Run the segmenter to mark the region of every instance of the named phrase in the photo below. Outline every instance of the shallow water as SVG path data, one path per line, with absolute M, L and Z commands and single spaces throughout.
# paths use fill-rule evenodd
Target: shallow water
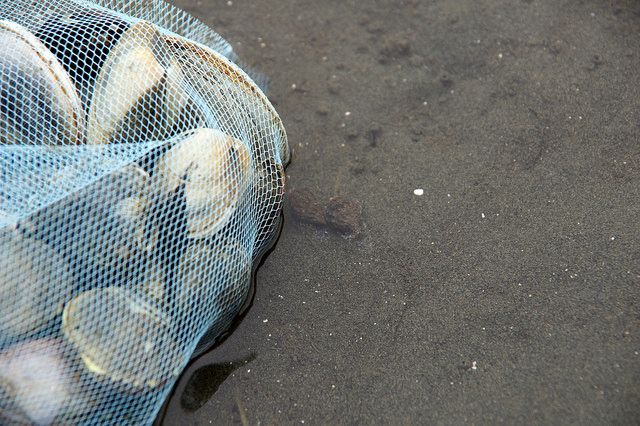
M 298 223 L 287 214 L 279 241 L 258 270 L 254 304 L 228 339 L 188 367 L 158 424 L 310 424 L 521 423 L 632 424 L 640 422 L 640 38 L 640 5 L 635 1 L 471 0 L 423 1 L 215 1 L 177 0 L 171 2 L 204 21 L 231 43 L 242 60 L 271 78 L 269 96 L 286 126 L 294 159 L 286 170 L 288 188 L 310 188 L 324 205 L 334 194 L 354 197 L 363 205 L 363 234 L 347 239 L 335 233 Z

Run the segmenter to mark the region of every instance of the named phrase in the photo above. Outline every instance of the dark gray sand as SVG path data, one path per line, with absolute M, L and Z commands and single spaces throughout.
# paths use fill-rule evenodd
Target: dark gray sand
M 161 423 L 167 425 L 250 424 L 638 424 L 640 420 L 640 4 L 636 1 L 479 0 L 401 1 L 173 0 L 175 4 L 201 19 L 230 42 L 243 61 L 271 78 L 269 95 L 286 126 L 294 157 L 286 172 L 288 189 L 309 188 L 323 205 L 335 194 L 360 200 L 364 224 L 360 235 L 347 239 L 329 230 L 299 223 L 288 214 L 278 243 L 258 270 L 255 303 L 228 339 L 188 367 L 177 386 Z

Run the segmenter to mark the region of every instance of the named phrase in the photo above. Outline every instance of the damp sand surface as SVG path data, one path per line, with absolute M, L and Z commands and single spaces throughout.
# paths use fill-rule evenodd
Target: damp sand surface
M 363 213 L 360 235 L 346 238 L 326 227 L 298 223 L 287 210 L 280 239 L 257 271 L 254 303 L 228 339 L 188 366 L 157 424 L 169 425 L 254 424 L 638 424 L 640 420 L 640 3 L 633 1 L 478 0 L 408 1 L 172 0 L 174 4 L 201 19 L 228 40 L 242 60 L 270 78 L 269 95 L 287 130 L 294 157 L 286 170 L 288 189 L 307 188 L 324 207 L 334 195 L 358 199 Z

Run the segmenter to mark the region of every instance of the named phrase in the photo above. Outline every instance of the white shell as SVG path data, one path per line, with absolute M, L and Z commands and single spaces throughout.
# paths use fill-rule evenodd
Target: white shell
M 155 25 L 142 21 L 131 26 L 120 38 L 109 54 L 96 81 L 90 105 L 88 128 L 88 144 L 103 144 L 117 141 L 121 138 L 132 138 L 136 136 L 134 129 L 144 128 L 150 129 L 157 125 L 151 119 L 158 114 L 162 114 L 161 108 L 162 100 L 159 96 L 164 81 L 165 69 L 156 56 L 158 52 L 159 33 Z
M 191 132 L 166 153 L 159 162 L 154 175 L 165 192 L 173 192 L 183 184 L 186 203 L 187 235 L 191 238 L 199 238 L 211 235 L 223 227 L 234 212 L 239 199 L 252 180 L 251 156 L 248 148 L 240 141 L 214 129 L 200 128 Z
M 27 29 L 12 21 L 0 21 L 0 87 L 3 93 L 0 97 L 0 102 L 6 111 L 0 116 L 0 142 L 7 143 L 40 144 L 49 144 L 53 145 L 82 143 L 84 139 L 85 124 L 83 108 L 74 85 L 66 71 L 51 51 Z M 9 94 L 6 98 L 4 93 Z
M 67 265 L 56 252 L 41 242 L 16 236 L 10 233 L 0 233 L 0 272 L 0 295 L 0 337 L 4 340 L 32 336 L 47 326 L 52 326 L 56 315 L 60 313 L 73 288 L 73 284 L 67 270 Z
M 4 424 L 38 424 L 65 423 L 65 419 L 90 409 L 95 395 L 86 387 L 81 390 L 78 376 L 73 373 L 71 365 L 67 363 L 65 347 L 59 340 L 50 338 L 25 341 L 12 346 L 0 353 L 0 421 Z
M 110 287 L 83 292 L 66 304 L 63 314 L 63 331 L 68 340 L 75 346 L 89 373 L 95 377 L 103 379 L 125 389 L 134 391 L 141 388 L 155 388 L 163 385 L 170 379 L 178 376 L 186 361 L 182 350 L 173 338 L 173 327 L 169 320 L 157 307 L 128 291 L 117 287 Z

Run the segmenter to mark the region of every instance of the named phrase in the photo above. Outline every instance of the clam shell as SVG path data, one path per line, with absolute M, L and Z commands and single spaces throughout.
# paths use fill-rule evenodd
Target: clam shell
M 135 142 L 139 140 L 160 139 L 164 137 L 167 125 L 163 107 L 163 99 L 165 75 L 165 67 L 161 64 L 156 55 L 159 49 L 159 32 L 153 24 L 142 21 L 131 26 L 120 38 L 107 57 L 96 81 L 90 105 L 88 128 L 88 144 L 97 144 L 127 142 Z
M 77 296 L 67 303 L 64 310 L 62 328 L 65 336 L 76 348 L 87 370 L 93 377 L 105 381 L 125 390 L 134 391 L 157 388 L 178 376 L 186 361 L 183 350 L 173 337 L 175 330 L 168 318 L 157 307 L 129 291 L 116 287 L 110 287 L 87 291 Z
M 33 336 L 48 327 L 53 327 L 56 315 L 60 314 L 68 296 L 73 288 L 67 265 L 57 253 L 46 245 L 36 240 L 24 238 L 15 234 L 2 232 L 0 236 L 0 295 L 0 341 L 6 342 L 15 339 Z
M 258 155 L 258 162 L 270 157 L 280 163 L 289 163 L 290 155 L 285 129 L 277 113 L 263 92 L 243 71 L 225 57 L 204 45 L 185 39 L 169 35 L 163 35 L 164 44 L 168 47 L 168 52 L 180 63 L 183 73 L 189 76 L 189 82 L 202 98 L 211 103 L 223 104 L 224 110 L 216 111 L 218 124 L 222 130 L 229 133 L 239 131 L 249 133 L 251 140 L 251 150 Z M 274 138 L 277 152 L 270 152 L 263 144 L 265 137 Z M 244 116 L 246 123 L 239 123 Z M 263 154 L 266 158 L 260 158 Z
M 175 58 L 171 57 L 169 66 L 166 70 L 166 88 L 164 105 L 166 118 L 168 125 L 178 123 L 182 118 L 186 128 L 188 116 L 184 116 L 189 106 L 190 98 L 185 90 L 187 84 L 187 80 L 180 64 Z M 194 121 L 197 121 L 197 116 L 194 116 Z
M 276 230 L 281 214 L 285 188 L 285 174 L 282 165 L 268 159 L 261 164 L 258 168 L 257 178 L 255 182 L 257 198 L 259 201 L 257 206 L 258 228 L 258 233 L 255 252 L 256 255 L 261 252 L 263 248 L 267 246 L 269 241 Z
M 242 304 L 248 285 L 246 279 L 251 267 L 251 258 L 247 249 L 242 246 L 236 239 L 230 238 L 228 243 L 212 247 L 208 242 L 202 240 L 193 242 L 188 248 L 181 259 L 178 269 L 177 281 L 180 287 L 178 300 L 185 309 L 191 309 L 199 303 L 206 305 L 205 310 L 219 312 L 232 310 L 237 303 Z M 206 317 L 204 311 L 201 316 Z
M 151 179 L 146 171 L 134 164 L 127 164 L 115 170 L 85 187 L 27 217 L 22 223 L 27 221 L 33 225 L 27 228 L 28 236 L 45 241 L 71 263 L 74 282 L 84 288 L 115 282 L 121 282 L 134 279 L 143 272 L 156 244 L 157 236 L 148 217 Z
M 198 353 L 223 332 L 229 326 L 248 296 L 252 261 L 249 251 L 235 237 L 225 238 L 225 243 L 214 245 L 207 240 L 196 240 L 191 243 L 180 260 L 175 281 L 178 287 L 176 300 L 179 315 L 196 330 L 206 330 L 206 336 L 198 343 Z
M 233 213 L 242 193 L 248 188 L 253 176 L 251 154 L 248 148 L 240 141 L 214 129 L 200 128 L 188 133 L 175 144 L 158 162 L 154 175 L 164 192 L 173 192 L 183 185 L 186 204 L 187 236 L 191 238 L 202 238 L 213 234 L 225 225 Z
M 48 338 L 25 341 L 12 346 L 0 353 L 0 423 L 5 424 L 38 424 L 65 423 L 65 420 L 92 408 L 92 401 L 96 396 L 85 387 L 81 389 L 79 377 L 72 372 L 73 368 L 66 358 L 65 345 L 57 339 Z
M 80 98 L 84 106 L 88 109 L 91 91 L 98 74 L 112 48 L 120 37 L 130 25 L 119 16 L 104 9 L 93 9 L 85 5 L 69 4 L 64 7 L 43 16 L 40 26 L 35 30 L 35 34 L 56 56 L 66 69 L 80 94 Z
M 0 104 L 3 112 L 0 116 L 0 142 L 5 143 L 34 144 L 49 144 L 54 145 L 83 143 L 85 129 L 84 112 L 75 87 L 68 74 L 52 52 L 27 29 L 11 21 L 0 21 Z

